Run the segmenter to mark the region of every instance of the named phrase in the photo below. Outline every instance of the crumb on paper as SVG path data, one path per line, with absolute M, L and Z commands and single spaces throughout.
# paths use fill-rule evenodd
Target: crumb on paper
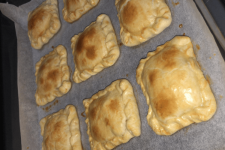
M 185 36 L 185 33 L 183 33 L 183 36 Z
M 211 84 L 212 84 L 212 81 L 209 75 L 206 75 L 205 77 L 208 83 Z
M 190 128 L 190 126 L 187 126 L 184 130 L 184 134 L 188 134 L 187 133 Z
M 219 100 L 222 100 L 223 96 L 221 95 L 219 95 Z
M 180 4 L 178 3 L 180 2 L 175 2 L 172 0 L 171 0 L 172 4 L 174 7 Z
M 197 43 L 196 46 L 197 50 L 200 50 L 200 47 Z
M 127 77 L 130 75 L 126 74 L 126 78 Z
M 215 52 L 213 55 L 216 56 Z
M 179 28 L 182 28 L 184 26 L 181 24 L 180 23 Z
M 54 46 L 51 47 L 54 49 Z
M 84 113 L 85 113 L 85 111 L 81 113 L 82 118 L 83 117 L 86 117 Z
M 29 147 L 26 148 L 29 149 Z

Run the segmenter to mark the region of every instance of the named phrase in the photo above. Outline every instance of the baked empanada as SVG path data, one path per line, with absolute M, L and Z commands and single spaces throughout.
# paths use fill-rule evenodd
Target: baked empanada
M 67 64 L 67 52 L 64 46 L 60 45 L 53 50 L 53 51 L 41 58 L 39 62 L 37 62 L 36 67 L 36 71 L 35 75 L 36 77 L 37 89 L 35 94 L 36 102 L 39 105 L 44 105 L 54 100 L 56 98 L 54 97 L 59 97 L 65 94 L 70 90 L 71 86 L 70 77 L 70 73 L 69 68 Z
M 214 114 L 216 110 L 216 101 L 208 83 L 205 78 L 197 62 L 196 57 L 193 51 L 193 47 L 189 37 L 181 36 L 177 36 L 161 46 L 157 47 L 156 51 L 148 53 L 147 58 L 141 60 L 136 73 L 137 81 L 140 85 L 145 96 L 149 107 L 147 118 L 149 124 L 155 132 L 156 134 L 163 135 L 170 135 L 182 128 L 191 124 L 209 120 Z
M 28 34 L 31 44 L 32 47 L 36 49 L 41 49 L 43 45 L 49 41 L 58 31 L 60 29 L 61 25 L 59 18 L 57 2 L 57 0 L 45 0 L 41 5 L 31 12 L 29 13 L 28 18 Z
M 80 131 L 79 126 L 79 121 L 77 113 L 75 107 L 72 105 L 67 105 L 65 109 L 61 109 L 61 110 L 57 112 L 47 116 L 40 121 L 41 131 L 41 135 L 43 136 L 42 149 L 43 150 L 82 150 L 81 139 Z
M 116 8 L 117 6 L 118 16 L 119 20 L 121 29 L 120 31 L 120 35 L 122 43 L 127 46 L 135 46 L 140 44 L 141 43 L 146 41 L 160 33 L 171 24 L 172 20 L 171 13 L 169 8 L 165 2 L 164 0 L 116 0 L 115 2 Z
M 119 48 L 117 43 L 117 39 L 112 25 L 110 20 L 108 16 L 104 14 L 103 14 L 99 16 L 98 15 L 96 22 L 92 22 L 83 32 L 76 35 L 71 39 L 71 47 L 73 51 L 72 52 L 74 56 L 75 70 L 73 77 L 73 80 L 77 83 L 79 83 L 86 80 L 92 76 L 103 70 L 105 68 L 111 66 L 115 63 L 118 58 L 120 54 Z
M 135 96 L 134 97 L 133 90 L 132 86 L 127 80 L 123 79 L 121 80 L 114 81 L 111 85 L 107 87 L 103 90 L 94 95 L 89 99 L 84 100 L 83 103 L 85 108 L 85 112 L 87 117 L 86 121 L 88 128 L 87 134 L 89 135 L 89 139 L 92 150 L 107 150 L 112 149 L 122 143 L 128 142 L 132 137 L 137 136 L 141 134 L 139 114 Z
M 98 4 L 99 0 L 63 0 L 64 4 L 64 7 L 62 11 L 63 15 L 65 21 L 70 22 L 70 23 L 79 19 L 83 14 L 87 13 L 87 12 Z

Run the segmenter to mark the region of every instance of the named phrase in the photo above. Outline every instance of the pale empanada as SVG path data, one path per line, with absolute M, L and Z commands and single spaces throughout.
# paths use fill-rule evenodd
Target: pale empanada
M 79 126 L 79 121 L 77 113 L 75 108 L 73 105 L 69 105 L 63 110 L 62 108 L 61 110 L 57 112 L 47 116 L 40 121 L 41 131 L 41 135 L 43 136 L 42 149 L 43 150 L 82 150 L 81 139 L 80 131 Z
M 85 112 L 87 117 L 86 121 L 88 128 L 87 134 L 89 135 L 89 139 L 92 150 L 107 150 L 112 149 L 122 143 L 128 142 L 132 137 L 137 136 L 141 134 L 139 113 L 135 97 L 133 93 L 133 89 L 130 83 L 127 80 L 123 79 L 115 81 L 109 86 L 105 89 L 92 96 L 92 98 L 84 100 L 83 103 L 85 107 Z
M 43 45 L 49 41 L 58 31 L 60 29 L 61 25 L 59 18 L 58 11 L 57 0 L 45 0 L 41 5 L 31 12 L 29 13 L 28 18 L 28 34 L 31 44 L 32 47 L 36 49 L 41 49 Z
M 216 101 L 208 83 L 205 78 L 196 60 L 196 57 L 193 51 L 193 47 L 189 37 L 182 36 L 178 36 L 173 39 L 160 46 L 153 52 L 149 52 L 146 59 L 141 60 L 136 72 L 137 81 L 140 85 L 145 96 L 149 107 L 147 118 L 148 123 L 157 134 L 162 135 L 170 135 L 182 128 L 191 124 L 209 120 L 214 114 L 216 110 Z
M 74 36 L 71 40 L 71 47 L 73 51 L 72 52 L 74 56 L 75 70 L 73 77 L 73 80 L 77 83 L 79 83 L 86 80 L 92 76 L 103 70 L 105 68 L 111 66 L 115 63 L 118 58 L 120 54 L 119 48 L 117 43 L 117 39 L 112 25 L 110 20 L 108 16 L 104 14 L 98 16 L 96 22 L 92 22 L 84 31 L 84 32 Z
M 67 64 L 67 52 L 64 46 L 60 45 L 53 50 L 53 51 L 41 58 L 39 62 L 37 62 L 36 67 L 36 71 L 35 75 L 36 77 L 37 89 L 35 94 L 36 102 L 39 105 L 44 105 L 54 100 L 56 98 L 54 97 L 59 97 L 65 94 L 70 90 L 71 86 L 70 77 L 70 73 L 69 68 Z
M 129 46 L 134 46 L 146 41 L 160 33 L 171 24 L 172 20 L 171 13 L 169 8 L 165 2 L 164 0 L 116 0 L 115 3 L 118 12 L 118 16 L 120 23 L 121 30 L 120 31 L 121 40 L 124 45 Z
M 63 15 L 65 21 L 70 22 L 70 23 L 79 19 L 83 14 L 87 13 L 87 12 L 98 4 L 99 0 L 63 0 L 64 4 L 64 7 L 62 11 Z

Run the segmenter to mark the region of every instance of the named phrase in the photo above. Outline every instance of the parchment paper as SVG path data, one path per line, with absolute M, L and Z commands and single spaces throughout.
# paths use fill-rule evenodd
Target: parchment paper
M 67 23 L 62 16 L 63 0 L 58 0 L 60 18 L 62 25 L 58 33 L 40 50 L 36 50 L 31 47 L 27 34 L 27 14 L 44 1 L 42 0 L 35 0 L 23 5 L 19 8 L 8 4 L 0 4 L 0 8 L 3 13 L 15 22 L 18 45 L 18 85 L 21 135 L 22 149 L 41 150 L 42 137 L 40 133 L 40 128 L 39 123 L 40 119 L 65 107 L 69 104 L 75 105 L 79 116 L 82 144 L 85 150 L 90 150 L 85 119 L 80 113 L 85 112 L 82 102 L 85 98 L 89 98 L 94 94 L 103 89 L 117 79 L 125 78 L 129 80 L 132 84 L 137 101 L 141 120 L 141 136 L 133 138 L 126 144 L 122 144 L 114 149 L 118 150 L 127 149 L 144 150 L 150 149 L 153 150 L 164 150 L 168 149 L 175 150 L 183 149 L 190 150 L 212 150 L 216 149 L 220 150 L 225 148 L 225 94 L 225 65 L 214 39 L 207 26 L 192 0 L 166 0 L 172 13 L 173 20 L 171 25 L 160 34 L 148 41 L 138 46 L 130 48 L 123 45 L 120 47 L 121 53 L 119 58 L 115 65 L 106 69 L 84 82 L 77 84 L 73 82 L 72 87 L 69 93 L 42 107 L 36 105 L 34 96 L 36 91 L 35 74 L 35 64 L 39 61 L 41 57 L 53 50 L 52 46 L 56 47 L 60 44 L 64 45 L 67 49 L 68 55 L 68 64 L 72 70 L 71 77 L 74 70 L 74 66 L 70 40 L 72 36 L 81 32 L 92 22 L 96 20 L 97 16 L 103 13 L 108 15 L 111 19 L 113 25 L 120 44 L 120 37 L 119 35 L 120 27 L 114 0 L 101 0 L 100 3 L 77 21 L 71 24 Z M 170 136 L 162 136 L 156 135 L 147 122 L 146 117 L 148 110 L 145 98 L 140 87 L 136 81 L 136 69 L 141 58 L 145 58 L 149 51 L 154 51 L 156 47 L 163 44 L 177 35 L 183 35 L 184 33 L 192 39 L 197 59 L 201 66 L 203 72 L 209 81 L 217 102 L 217 111 L 213 117 L 209 121 L 191 125 L 181 130 Z M 198 43 L 200 50 L 197 50 L 196 46 Z M 178 26 L 182 24 L 182 29 Z M 175 5 L 176 1 L 180 4 Z

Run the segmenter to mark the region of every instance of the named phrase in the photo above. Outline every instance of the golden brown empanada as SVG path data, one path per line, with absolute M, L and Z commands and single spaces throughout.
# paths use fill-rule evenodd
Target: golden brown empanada
M 54 100 L 56 98 L 54 97 L 59 97 L 65 94 L 70 90 L 71 86 L 70 77 L 70 73 L 69 68 L 67 64 L 67 52 L 64 46 L 60 45 L 53 50 L 53 51 L 41 58 L 39 62 L 37 62 L 36 67 L 36 71 L 35 75 L 36 77 L 37 89 L 35 94 L 36 102 L 39 105 L 44 105 Z
M 61 26 L 59 18 L 57 2 L 57 0 L 45 0 L 41 5 L 31 12 L 29 13 L 28 18 L 28 34 L 31 44 L 32 47 L 36 49 L 41 49 L 44 44 L 46 43 L 57 33 Z
M 63 15 L 65 21 L 70 22 L 70 23 L 79 19 L 83 14 L 87 13 L 87 12 L 98 4 L 99 0 L 63 0 L 64 4 L 64 7 L 62 11 Z
M 121 80 L 114 81 L 111 85 L 107 87 L 103 90 L 94 95 L 89 99 L 84 100 L 83 103 L 85 108 L 85 112 L 87 117 L 86 121 L 88 128 L 87 134 L 89 135 L 89 139 L 92 150 L 107 150 L 112 149 L 122 143 L 128 142 L 132 137 L 137 136 L 141 134 L 139 113 L 135 97 L 133 93 L 133 89 L 130 83 L 127 80 L 123 79 Z
M 169 8 L 165 2 L 164 0 L 116 0 L 115 3 L 118 12 L 118 16 L 120 23 L 121 30 L 120 31 L 121 40 L 124 45 L 129 46 L 135 46 L 140 44 L 141 43 L 146 41 L 160 33 L 171 24 L 172 20 L 171 13 Z
M 72 52 L 74 56 L 75 70 L 73 77 L 73 80 L 77 83 L 79 83 L 86 80 L 92 76 L 103 70 L 105 68 L 111 66 L 115 63 L 118 58 L 120 54 L 119 48 L 117 43 L 117 39 L 112 25 L 110 20 L 108 16 L 104 14 L 98 16 L 96 22 L 92 22 L 83 32 L 79 34 L 74 36 L 71 40 L 71 47 L 73 51 Z
M 147 118 L 148 123 L 157 134 L 162 135 L 170 135 L 182 128 L 191 124 L 209 120 L 214 114 L 216 110 L 216 102 L 213 94 L 196 60 L 196 57 L 193 51 L 193 47 L 190 38 L 185 36 L 177 36 L 161 46 L 157 47 L 156 51 L 148 53 L 147 58 L 141 60 L 136 73 L 137 81 L 140 85 L 145 96 L 149 107 Z
M 42 149 L 43 150 L 82 150 L 81 139 L 80 131 L 79 126 L 79 121 L 75 107 L 72 105 L 68 105 L 65 109 L 61 109 L 61 110 L 57 112 L 47 116 L 40 121 L 41 131 L 41 135 L 43 136 Z

